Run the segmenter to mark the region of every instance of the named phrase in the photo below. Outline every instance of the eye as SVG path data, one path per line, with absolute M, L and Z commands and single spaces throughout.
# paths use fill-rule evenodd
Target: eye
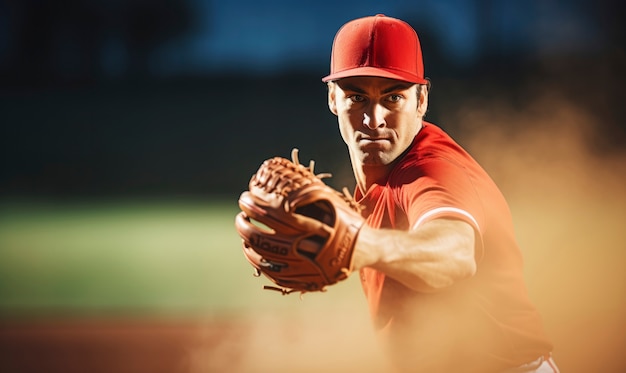
M 402 100 L 403 98 L 403 96 L 399 94 L 393 94 L 389 96 L 388 96 L 387 100 L 390 102 L 396 103 Z
M 365 101 L 365 98 L 363 96 L 356 94 L 348 96 L 349 99 L 354 102 L 361 102 Z

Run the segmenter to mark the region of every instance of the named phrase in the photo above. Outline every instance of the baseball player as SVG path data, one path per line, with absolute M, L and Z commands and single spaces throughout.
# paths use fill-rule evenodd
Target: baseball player
M 238 215 L 236 225 L 243 240 L 246 257 L 255 268 L 278 284 L 283 292 L 320 290 L 358 271 L 370 309 L 373 323 L 394 366 L 401 372 L 559 372 L 551 356 L 552 346 L 544 331 L 540 316 L 529 298 L 523 276 L 522 256 L 515 239 L 511 215 L 507 203 L 495 183 L 474 159 L 443 130 L 423 119 L 427 109 L 430 81 L 425 78 L 420 44 L 415 30 L 403 21 L 382 15 L 351 20 L 337 32 L 332 46 L 330 72 L 323 80 L 328 86 L 328 108 L 337 117 L 341 135 L 347 146 L 356 183 L 353 200 L 339 201 L 339 197 L 318 197 L 329 193 L 312 169 L 300 165 L 295 153 L 293 162 L 277 158 L 264 163 L 240 198 L 242 212 Z M 274 229 L 270 232 L 261 230 L 250 222 L 257 219 Z M 312 202 L 324 199 L 329 203 Z

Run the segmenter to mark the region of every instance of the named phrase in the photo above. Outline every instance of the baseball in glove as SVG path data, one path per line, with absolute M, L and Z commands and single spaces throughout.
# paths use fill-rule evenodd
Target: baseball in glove
M 277 290 L 283 293 L 324 291 L 325 287 L 346 279 L 352 270 L 352 259 L 355 241 L 364 221 L 360 214 L 360 208 L 345 188 L 342 194 L 326 184 L 321 180 L 331 174 L 314 174 L 314 161 L 307 167 L 298 163 L 298 149 L 292 149 L 292 161 L 279 157 L 266 160 L 249 182 L 249 190 L 243 192 L 238 201 L 241 212 L 236 216 L 235 225 L 243 242 L 243 254 L 255 269 L 257 275 L 264 274 L 279 287 L 265 285 L 265 289 Z

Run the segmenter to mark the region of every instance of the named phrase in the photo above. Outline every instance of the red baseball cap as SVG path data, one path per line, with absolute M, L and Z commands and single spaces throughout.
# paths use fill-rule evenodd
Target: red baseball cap
M 321 80 L 325 82 L 353 76 L 372 76 L 389 78 L 421 84 L 428 84 L 424 76 L 424 71 L 421 48 L 417 34 L 409 24 L 401 20 L 380 14 L 352 20 L 340 28 L 334 39 L 331 55 L 330 74 Z

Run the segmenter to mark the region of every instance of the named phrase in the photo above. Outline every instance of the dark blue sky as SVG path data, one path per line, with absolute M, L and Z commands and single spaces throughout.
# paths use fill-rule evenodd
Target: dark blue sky
M 553 55 L 576 56 L 601 53 L 615 36 L 620 33 L 616 14 L 620 11 L 605 0 L 423 0 L 352 1 L 318 0 L 314 1 L 272 0 L 259 1 L 253 0 L 164 0 L 154 3 L 143 0 L 78 0 L 63 2 L 52 0 L 26 0 L 15 2 L 0 1 L 0 72 L 11 78 L 18 70 L 32 76 L 43 70 L 62 77 L 101 75 L 108 77 L 122 77 L 145 72 L 153 76 L 200 75 L 229 72 L 274 73 L 289 70 L 313 70 L 322 75 L 326 73 L 333 37 L 342 24 L 354 18 L 382 13 L 403 19 L 412 24 L 421 37 L 426 62 L 434 56 L 445 61 L 448 66 L 470 66 L 485 57 L 494 55 L 538 59 Z
M 434 36 L 438 48 L 450 59 L 460 64 L 471 63 L 487 48 L 498 48 L 501 53 L 522 53 L 529 51 L 540 56 L 559 53 L 578 54 L 603 47 L 603 34 L 595 19 L 589 17 L 587 2 L 575 1 L 466 1 L 460 0 L 384 1 L 298 1 L 280 0 L 258 1 L 214 1 L 192 0 L 190 4 L 196 21 L 193 30 L 163 45 L 153 60 L 155 72 L 168 73 L 237 70 L 242 69 L 263 72 L 306 66 L 318 67 L 327 64 L 334 34 L 341 25 L 352 18 L 380 13 L 409 20 L 419 33 L 426 32 Z M 424 45 L 425 54 L 433 46 Z

